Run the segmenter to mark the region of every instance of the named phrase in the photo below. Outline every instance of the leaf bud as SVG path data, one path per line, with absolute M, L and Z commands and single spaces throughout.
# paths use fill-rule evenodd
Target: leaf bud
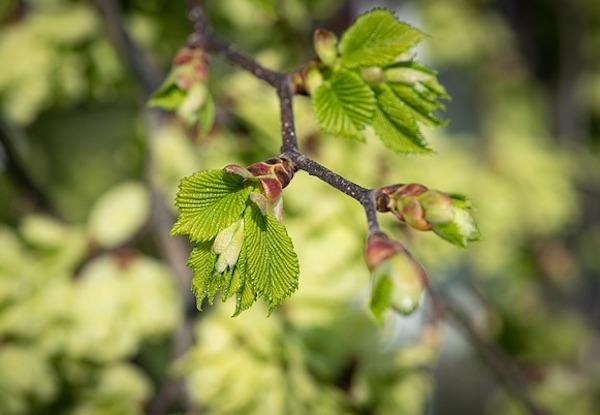
M 435 190 L 431 190 L 420 184 L 412 183 L 408 184 L 397 184 L 384 187 L 376 190 L 375 195 L 377 210 L 381 212 L 392 212 L 397 218 L 415 229 L 423 231 L 432 230 L 442 238 L 458 246 L 465 247 L 468 242 L 480 240 L 481 236 L 471 212 L 472 206 L 468 198 L 457 194 L 450 194 Z
M 204 104 L 208 93 L 206 85 L 201 83 L 193 83 L 187 91 L 187 94 L 177 109 L 177 113 L 180 118 L 185 121 L 187 125 L 191 126 L 197 122 L 197 113 Z
M 416 309 L 427 286 L 427 278 L 424 270 L 403 245 L 396 241 L 390 239 L 384 234 L 380 232 L 369 235 L 367 242 L 366 249 L 366 261 L 372 272 L 372 289 L 370 303 L 370 309 L 377 320 L 381 321 L 383 313 L 390 308 L 406 315 L 410 314 Z
M 236 264 L 243 244 L 244 236 L 244 220 L 239 221 L 234 223 L 220 232 L 215 239 L 213 246 L 213 251 L 219 255 L 219 256 L 215 264 L 215 270 L 220 273 L 224 272 L 228 266 L 231 270 Z
M 328 66 L 333 66 L 338 56 L 337 46 L 338 40 L 337 36 L 331 31 L 324 29 L 316 29 L 314 33 L 313 39 L 315 50 L 321 62 Z
M 378 85 L 385 82 L 385 75 L 381 67 L 369 67 L 361 69 L 361 77 L 369 84 L 374 85 Z
M 306 91 L 309 95 L 313 95 L 317 88 L 322 84 L 324 80 L 323 75 L 318 67 L 315 63 L 311 63 L 307 68 L 304 75 L 304 86 Z
M 420 71 L 415 69 L 402 67 L 397 67 L 385 70 L 385 80 L 389 82 L 398 82 L 408 84 L 414 84 L 418 82 L 426 81 L 430 81 L 434 79 L 434 76 L 428 73 Z
M 253 174 L 261 183 L 266 197 L 274 204 L 281 195 L 282 189 L 286 187 L 293 177 L 295 171 L 292 165 L 288 160 L 278 157 L 255 163 L 247 167 L 247 170 Z

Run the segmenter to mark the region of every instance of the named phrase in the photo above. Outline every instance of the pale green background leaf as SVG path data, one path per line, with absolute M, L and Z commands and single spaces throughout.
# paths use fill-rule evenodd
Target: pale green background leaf
M 117 246 L 133 236 L 145 223 L 150 212 L 150 200 L 149 195 L 144 185 L 138 182 L 124 182 L 113 188 L 100 197 L 90 212 L 88 222 L 88 231 L 91 238 L 103 247 L 109 248 Z

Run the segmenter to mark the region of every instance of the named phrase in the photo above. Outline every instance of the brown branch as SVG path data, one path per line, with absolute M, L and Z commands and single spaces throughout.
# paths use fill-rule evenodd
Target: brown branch
M 531 415 L 551 415 L 551 412 L 544 408 L 532 397 L 524 374 L 511 358 L 501 349 L 496 344 L 486 341 L 481 337 L 472 323 L 470 318 L 462 308 L 447 296 L 430 289 L 429 294 L 438 312 L 447 314 L 460 330 L 468 339 L 470 344 L 493 372 L 504 387 Z
M 145 96 L 148 96 L 160 86 L 163 78 L 162 74 L 152 65 L 147 56 L 142 49 L 138 47 L 126 29 L 125 22 L 122 11 L 117 3 L 113 0 L 92 0 L 98 10 L 109 38 L 121 58 L 129 67 L 135 78 L 142 87 Z
M 189 16 L 195 32 L 188 40 L 188 45 L 192 47 L 202 47 L 207 51 L 219 56 L 233 65 L 249 72 L 257 78 L 269 83 L 276 89 L 280 104 L 280 113 L 282 137 L 281 156 L 291 162 L 296 169 L 304 170 L 311 175 L 317 177 L 328 184 L 355 199 L 364 207 L 367 218 L 369 232 L 376 232 L 380 230 L 377 217 L 376 205 L 372 190 L 364 188 L 337 174 L 299 152 L 293 114 L 293 97 L 294 93 L 291 80 L 294 74 L 293 72 L 285 73 L 275 71 L 265 67 L 251 57 L 239 51 L 232 45 L 216 37 L 207 21 L 200 2 L 191 0 Z

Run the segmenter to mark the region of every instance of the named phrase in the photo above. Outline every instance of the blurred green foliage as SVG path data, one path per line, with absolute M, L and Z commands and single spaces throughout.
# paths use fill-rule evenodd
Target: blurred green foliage
M 138 84 L 111 43 L 93 2 L 69 0 L 9 0 L 0 3 L 0 114 L 3 130 L 31 175 L 55 205 L 60 218 L 44 215 L 15 176 L 7 150 L 0 151 L 0 414 L 134 414 L 159 409 L 163 382 L 179 378 L 187 389 L 161 413 L 254 414 L 391 414 L 456 413 L 524 414 L 523 409 L 493 383 L 474 395 L 467 380 L 473 348 L 454 340 L 455 332 L 432 322 L 427 302 L 414 317 L 390 319 L 381 328 L 368 318 L 368 271 L 363 261 L 364 215 L 358 203 L 300 172 L 284 191 L 285 223 L 298 255 L 301 271 L 299 291 L 270 316 L 259 306 L 232 320 L 233 301 L 199 312 L 185 312 L 190 288 L 174 277 L 189 251 L 177 263 L 160 240 L 160 206 L 171 206 L 179 179 L 200 169 L 218 169 L 232 163 L 246 165 L 275 155 L 280 145 L 278 105 L 272 89 L 215 58 L 211 59 L 210 88 L 217 106 L 216 124 L 206 137 L 190 138 L 175 119 L 146 111 Z M 469 193 L 477 209 L 476 216 L 485 240 L 465 251 L 385 219 L 384 228 L 404 242 L 422 262 L 433 285 L 460 299 L 484 337 L 499 344 L 526 370 L 534 396 L 557 414 L 595 415 L 600 404 L 600 366 L 597 349 L 600 320 L 600 170 L 600 48 L 600 3 L 587 0 L 564 10 L 551 2 L 484 2 L 473 0 L 416 0 L 408 2 L 215 0 L 205 2 L 216 32 L 272 67 L 289 71 L 311 58 L 313 28 L 326 27 L 340 34 L 358 12 L 380 4 L 395 8 L 398 16 L 429 34 L 418 57 L 436 70 L 454 100 L 448 103 L 449 128 L 424 133 L 437 155 L 405 158 L 388 152 L 376 139 L 364 145 L 320 134 L 307 97 L 294 100 L 300 148 L 331 169 L 364 186 L 375 187 L 398 182 L 420 182 L 432 188 Z M 165 69 L 189 31 L 183 2 L 130 0 L 122 3 L 126 26 L 155 66 Z M 195 341 L 185 350 L 177 350 L 184 324 L 194 325 Z M 524 7 L 533 7 L 555 24 L 541 25 Z

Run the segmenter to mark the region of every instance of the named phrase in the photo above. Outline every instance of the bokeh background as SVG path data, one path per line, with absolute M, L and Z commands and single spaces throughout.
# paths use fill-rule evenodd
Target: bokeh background
M 172 202 L 179 179 L 197 170 L 237 163 L 245 165 L 276 155 L 280 144 L 278 106 L 271 88 L 215 58 L 211 60 L 210 89 L 218 104 L 216 125 L 205 138 L 188 134 L 173 117 L 145 108 L 148 92 L 159 84 L 190 31 L 184 0 L 1 0 L 0 15 L 0 414 L 120 415 L 125 414 L 360 414 L 511 415 L 531 413 L 503 387 L 475 340 L 499 347 L 518 368 L 528 388 L 522 391 L 554 414 L 597 415 L 600 407 L 600 3 L 594 0 L 417 0 L 395 1 L 287 0 L 208 0 L 205 6 L 216 32 L 270 67 L 291 71 L 312 58 L 312 30 L 322 26 L 341 34 L 359 13 L 381 5 L 432 36 L 418 48 L 418 58 L 436 69 L 453 100 L 447 103 L 448 127 L 425 132 L 437 154 L 429 157 L 399 157 L 374 141 L 366 145 L 320 134 L 306 97 L 295 98 L 300 150 L 350 179 L 368 187 L 415 180 L 435 189 L 470 194 L 485 240 L 461 251 L 430 234 L 415 233 L 383 217 L 385 229 L 408 245 L 427 270 L 433 287 L 462 308 L 473 330 L 470 335 L 427 301 L 410 317 L 390 317 L 382 328 L 373 323 L 366 310 L 370 278 L 362 256 L 366 230 L 362 208 L 353 200 L 300 171 L 284 193 L 286 224 L 301 262 L 300 289 L 270 317 L 261 303 L 232 320 L 233 304 L 218 302 L 197 312 L 190 290 L 186 240 L 166 236 L 176 216 Z

